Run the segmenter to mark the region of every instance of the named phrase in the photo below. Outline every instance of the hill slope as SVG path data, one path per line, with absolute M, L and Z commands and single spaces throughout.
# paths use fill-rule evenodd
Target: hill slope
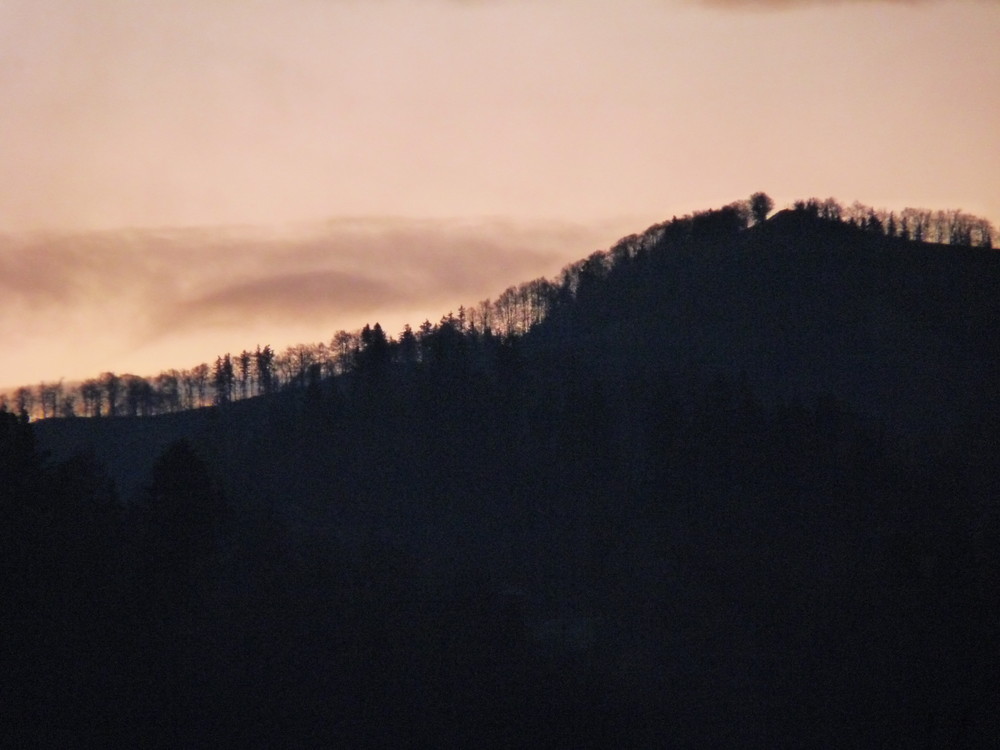
M 996 409 L 996 376 L 1000 374 L 1000 341 L 994 331 L 1000 316 L 1000 255 L 996 251 L 923 244 L 873 234 L 838 222 L 822 220 L 803 212 L 785 211 L 749 231 L 714 233 L 711 228 L 674 233 L 670 226 L 639 252 L 623 256 L 599 269 L 600 279 L 590 279 L 574 304 L 559 311 L 537 333 L 543 344 L 570 355 L 574 350 L 597 372 L 633 372 L 638 367 L 688 378 L 741 377 L 768 402 L 827 394 L 845 402 L 859 414 L 894 429 L 932 432 L 969 423 Z
M 40 731 L 51 739 L 101 739 L 92 717 L 126 712 L 111 734 L 130 744 L 156 734 L 178 744 L 202 744 L 221 731 L 244 740 L 347 745 L 586 747 L 880 745 L 988 746 L 997 735 L 1000 529 L 995 378 L 998 265 L 995 253 L 906 243 L 792 212 L 746 230 L 715 213 L 658 227 L 578 264 L 548 289 L 550 313 L 524 336 L 507 341 L 445 321 L 420 341 L 420 357 L 369 333 L 353 373 L 306 388 L 208 410 L 141 420 L 51 420 L 34 425 L 39 444 L 59 460 L 79 448 L 91 451 L 135 502 L 119 516 L 77 522 L 88 505 L 64 500 L 42 515 L 7 509 L 13 539 L 66 540 L 88 531 L 76 545 L 36 542 L 45 564 L 13 582 L 15 594 L 30 602 L 38 575 L 51 576 L 53 594 L 18 633 L 26 644 L 19 668 L 39 690 L 64 697 Z M 35 476 L 45 503 L 99 484 L 91 469 L 28 468 L 10 473 Z M 120 659 L 100 678 L 45 649 L 65 641 Z M 84 617 L 99 625 L 78 636 L 72 625 Z M 47 715 L 26 702 L 13 716 Z

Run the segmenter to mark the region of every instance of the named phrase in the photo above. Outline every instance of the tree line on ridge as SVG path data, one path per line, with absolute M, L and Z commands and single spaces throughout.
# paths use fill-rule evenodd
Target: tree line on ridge
M 406 367 L 433 362 L 444 342 L 459 338 L 486 352 L 527 333 L 559 307 L 573 302 L 583 287 L 607 275 L 615 266 L 648 252 L 664 241 L 681 241 L 693 236 L 723 238 L 764 222 L 775 205 L 769 196 L 759 191 L 748 199 L 656 224 L 639 234 L 627 235 L 608 250 L 600 250 L 564 268 L 555 279 L 540 278 L 507 288 L 493 300 L 487 299 L 444 316 L 436 325 L 426 319 L 415 331 L 407 324 L 397 337 L 388 336 L 378 323 L 353 332 L 339 331 L 327 342 L 293 345 L 278 353 L 270 345 L 218 356 L 212 365 L 204 362 L 188 369 L 167 369 L 153 377 L 107 372 L 74 385 L 60 381 L 20 387 L 11 394 L 0 394 L 0 408 L 35 419 L 83 417 L 145 417 L 225 404 L 290 388 L 301 388 L 354 371 L 367 349 L 384 347 L 387 359 Z M 796 200 L 792 210 L 815 218 L 847 225 L 871 234 L 913 242 L 992 249 L 995 232 L 989 220 L 960 211 L 907 208 L 899 212 L 873 208 L 856 201 L 847 207 L 833 198 Z

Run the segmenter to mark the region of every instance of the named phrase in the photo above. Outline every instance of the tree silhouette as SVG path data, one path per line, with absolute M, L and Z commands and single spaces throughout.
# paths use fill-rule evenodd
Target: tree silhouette
M 417 338 L 408 323 L 400 335 L 399 342 L 399 361 L 410 368 L 417 363 L 419 359 L 419 346 Z
M 126 415 L 133 417 L 141 416 L 146 417 L 154 414 L 157 406 L 156 401 L 156 393 L 152 385 L 144 378 L 133 375 L 124 375 L 121 379 L 124 385 Z
M 90 379 L 83 382 L 80 386 L 79 390 L 85 415 L 96 418 L 102 417 L 103 390 L 98 380 L 94 379 Z
M 104 390 L 104 395 L 107 405 L 107 413 L 110 418 L 118 415 L 120 398 L 122 393 L 122 385 L 121 380 L 114 372 L 105 372 L 100 377 L 100 381 L 101 385 Z
M 21 387 L 16 390 L 14 396 L 14 404 L 18 415 L 30 420 L 33 413 L 35 401 L 35 396 L 31 388 L 25 387 Z
M 773 200 L 764 192 L 757 192 L 750 195 L 749 204 L 750 213 L 755 224 L 762 224 L 774 206 Z
M 58 416 L 60 409 L 59 409 L 63 396 L 63 386 L 61 382 L 47 384 L 43 382 L 38 387 L 38 402 L 40 406 L 43 418 Z
M 161 411 L 167 413 L 177 412 L 181 409 L 182 401 L 180 374 L 175 370 L 169 370 L 158 375 L 155 380 L 155 385 L 158 397 L 158 400 Z
M 389 342 L 380 324 L 376 322 L 373 328 L 366 324 L 360 333 L 361 348 L 360 357 L 361 369 L 371 371 L 383 369 L 388 362 Z
M 196 399 L 196 408 L 204 406 L 208 403 L 208 393 L 211 371 L 207 363 L 200 363 L 191 369 L 191 376 Z
M 213 370 L 213 382 L 215 393 L 214 403 L 217 405 L 229 404 L 232 399 L 235 380 L 234 368 L 229 353 L 217 358 Z
M 250 392 L 250 383 L 252 368 L 253 356 L 248 350 L 243 350 L 240 354 L 237 361 L 240 390 L 240 397 L 244 399 L 247 398 Z
M 254 364 L 255 372 L 258 388 L 258 393 L 263 394 L 268 394 L 274 391 L 274 364 L 275 356 L 274 352 L 268 344 L 262 350 L 258 344 L 254 357 Z

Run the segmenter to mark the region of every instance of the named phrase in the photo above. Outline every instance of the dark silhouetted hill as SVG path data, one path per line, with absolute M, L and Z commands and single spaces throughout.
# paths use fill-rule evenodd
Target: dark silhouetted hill
M 772 403 L 829 395 L 843 402 L 860 417 L 895 430 L 928 434 L 963 427 L 997 410 L 1000 340 L 994 329 L 1000 317 L 1000 255 L 996 251 L 919 243 L 872 234 L 847 224 L 816 218 L 805 212 L 785 210 L 759 226 L 740 232 L 671 234 L 669 227 L 649 248 L 600 268 L 601 278 L 569 305 L 557 310 L 529 339 L 548 356 L 575 361 L 595 373 L 644 372 L 680 379 L 743 378 L 758 396 Z
M 993 251 L 912 242 L 794 210 L 753 225 L 734 207 L 660 224 L 573 265 L 556 281 L 512 291 L 491 325 L 449 317 L 399 342 L 366 327 L 348 372 L 267 396 L 164 416 L 27 421 L 0 413 L 5 557 L 3 631 L 10 662 L 2 673 L 8 744 L 190 746 L 220 744 L 376 747 L 612 747 L 995 746 L 1000 712 L 1000 555 L 997 382 L 998 255 Z

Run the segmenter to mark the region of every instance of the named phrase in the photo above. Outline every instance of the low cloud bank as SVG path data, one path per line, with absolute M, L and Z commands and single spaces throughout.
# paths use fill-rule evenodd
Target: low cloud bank
M 617 236 L 610 228 L 550 223 L 522 223 L 500 220 L 440 221 L 376 218 L 338 220 L 293 231 L 269 232 L 247 228 L 121 231 L 54 235 L 0 236 L 0 336 L 7 353 L 0 365 L 0 386 L 93 375 L 100 370 L 147 367 L 140 374 L 149 374 L 167 367 L 188 367 L 198 358 L 195 340 L 229 341 L 218 353 L 258 343 L 279 343 L 272 338 L 283 329 L 292 337 L 315 329 L 314 341 L 327 339 L 338 327 L 353 330 L 367 322 L 397 320 L 410 311 L 425 310 L 430 318 L 498 294 L 508 285 L 557 272 L 560 267 L 614 241 Z M 173 352 L 182 351 L 184 341 L 192 341 L 190 361 L 154 361 L 168 341 Z

